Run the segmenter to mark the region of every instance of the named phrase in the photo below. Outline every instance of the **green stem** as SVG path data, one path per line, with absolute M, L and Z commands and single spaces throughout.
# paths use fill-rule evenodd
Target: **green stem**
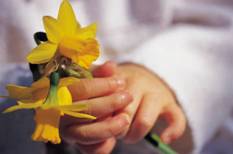
M 50 79 L 50 85 L 53 86 L 58 86 L 60 78 L 60 74 L 57 72 L 53 72 L 52 74 L 51 72 Z
M 162 154 L 177 154 L 171 147 L 163 143 L 160 139 L 156 134 L 150 132 L 150 133 L 146 135 L 145 140 L 146 140 L 150 143 L 155 147 L 157 148 L 162 152 L 164 153 Z
M 93 79 L 92 73 L 86 70 L 82 70 L 82 72 L 85 78 L 89 79 Z
M 53 105 L 57 105 L 58 101 L 57 93 L 58 89 L 58 87 L 60 76 L 58 72 L 53 72 L 52 74 L 51 72 L 50 79 L 50 87 L 48 95 L 44 104 L 51 106 Z
M 69 76 L 72 76 L 77 78 L 81 78 L 82 76 L 80 73 L 72 69 L 66 69 L 65 72 L 68 73 Z
M 76 64 L 72 64 L 73 67 L 76 68 L 80 69 L 80 74 L 85 78 L 89 79 L 93 79 L 92 73 L 88 70 L 83 68 L 83 67 L 80 66 Z

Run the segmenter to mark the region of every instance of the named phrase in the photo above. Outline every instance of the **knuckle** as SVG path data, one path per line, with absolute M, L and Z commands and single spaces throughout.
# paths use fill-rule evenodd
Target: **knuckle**
M 123 100 L 119 97 L 121 96 L 116 95 L 118 96 L 115 96 L 113 101 L 112 102 L 110 106 L 111 110 L 112 109 L 120 108 L 118 107 L 122 104 Z
M 106 84 L 107 88 L 110 89 L 114 89 L 116 87 L 117 79 L 115 78 L 108 78 Z
M 80 97 L 85 97 L 86 96 L 91 92 L 90 89 L 91 85 L 91 81 L 87 80 L 84 80 L 80 83 L 79 88 L 82 93 L 82 96 Z
M 110 109 L 109 107 L 110 111 L 113 111 L 119 108 L 119 104 L 121 104 L 117 101 L 111 101 L 113 102 L 109 103 Z
M 109 136 L 113 136 L 117 135 L 119 131 L 117 131 L 117 129 L 113 127 L 109 127 L 108 126 L 107 131 L 109 135 Z
M 116 94 L 114 95 L 112 103 L 110 104 L 110 108 L 113 109 L 118 109 L 125 105 L 127 102 L 127 98 L 128 96 L 127 95 L 123 93 L 118 93 L 120 94 Z

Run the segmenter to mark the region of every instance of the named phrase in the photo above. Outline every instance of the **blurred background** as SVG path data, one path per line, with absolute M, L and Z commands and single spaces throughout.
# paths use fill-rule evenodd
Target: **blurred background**
M 166 79 L 167 75 L 171 76 L 168 81 L 176 82 L 177 77 L 181 79 L 172 85 L 178 86 L 184 82 L 188 83 L 189 88 L 180 91 L 188 96 L 182 99 L 195 103 L 206 104 L 213 102 L 219 103 L 223 107 L 209 109 L 204 108 L 202 111 L 196 110 L 197 117 L 203 117 L 205 123 L 197 122 L 201 129 L 206 129 L 202 135 L 204 139 L 200 142 L 201 154 L 231 154 L 233 150 L 233 114 L 232 110 L 233 98 L 233 72 L 232 68 L 233 62 L 233 0 L 139 0 L 71 0 L 74 9 L 78 19 L 82 25 L 86 25 L 96 21 L 98 25 L 98 38 L 100 41 L 102 52 L 101 58 L 96 62 L 98 64 L 110 59 L 121 62 L 122 61 L 129 60 L 142 63 L 149 67 L 152 66 L 157 73 Z M 47 15 L 56 17 L 61 0 L 55 0 L 51 1 L 43 0 L 11 0 L 5 1 L 1 0 L 0 6 L 0 94 L 6 94 L 4 87 L 7 83 L 18 83 L 24 85 L 29 85 L 32 81 L 31 74 L 25 61 L 25 57 L 30 50 L 36 46 L 33 40 L 33 33 L 37 31 L 43 31 L 42 16 Z M 24 154 L 30 154 L 30 149 L 41 149 L 36 153 L 43 153 L 46 151 L 43 144 L 31 143 L 30 139 L 30 135 L 33 129 L 32 112 L 28 111 L 20 111 L 11 115 L 0 115 L 0 154 L 12 154 L 17 150 Z M 138 154 L 136 153 L 155 153 L 145 142 L 141 142 L 137 145 L 127 146 L 120 142 L 114 152 L 115 154 L 131 153 Z M 179 148 L 181 152 L 193 147 L 191 145 L 187 145 L 183 142 L 179 142 L 173 145 Z M 1 111 L 14 102 L 7 99 L 8 103 L 1 103 L 0 106 Z M 211 111 L 214 116 L 219 115 L 217 119 L 204 116 Z M 202 86 L 201 82 L 209 84 Z M 197 140 L 203 138 L 198 136 Z M 192 78 L 197 78 L 196 82 Z

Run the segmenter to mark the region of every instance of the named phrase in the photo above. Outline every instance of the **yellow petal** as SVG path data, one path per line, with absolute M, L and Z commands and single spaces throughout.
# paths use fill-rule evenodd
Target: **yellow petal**
M 52 109 L 46 110 L 41 109 L 37 109 L 36 112 L 35 116 L 36 128 L 32 136 L 32 139 L 35 141 L 40 141 L 47 142 L 49 141 L 53 143 L 54 144 L 59 144 L 61 141 L 59 133 L 60 112 L 60 111 Z
M 77 103 L 78 104 L 66 105 L 58 106 L 55 108 L 63 111 L 73 111 L 78 112 L 82 111 L 87 110 L 88 107 L 87 104 L 83 104 Z
M 32 83 L 31 87 L 35 89 L 37 89 L 49 87 L 49 83 L 50 83 L 49 79 L 46 77 L 44 77 Z
M 92 62 L 96 60 L 98 56 L 89 54 L 90 55 L 75 56 L 74 56 L 71 58 L 73 62 L 77 63 L 78 65 L 86 69 L 89 69 L 91 64 L 92 64 Z
M 73 10 L 71 5 L 70 4 L 68 0 L 63 0 L 63 1 L 60 7 L 58 17 L 58 21 L 66 35 L 71 35 L 75 33 L 77 27 L 80 27 L 79 23 L 76 20 L 76 18 Z
M 90 39 L 94 39 L 96 37 L 96 33 L 97 25 L 94 23 L 86 27 L 77 29 L 76 33 L 75 38 L 83 40 Z
M 10 107 L 3 111 L 3 113 L 7 113 L 12 112 L 17 110 L 26 109 L 32 109 L 40 107 L 43 103 L 43 100 L 39 100 L 39 101 L 32 103 L 27 103 L 29 102 L 26 103 L 18 102 L 19 105 L 15 105 Z
M 69 111 L 63 111 L 64 113 L 70 116 L 83 119 L 89 119 L 94 120 L 97 118 L 95 117 L 87 114 L 75 112 Z
M 72 60 L 72 61 L 85 68 L 88 69 L 93 62 L 94 61 L 98 58 L 100 53 L 99 52 L 99 47 L 98 42 L 94 39 L 89 39 L 84 41 L 86 42 L 83 44 L 83 48 L 82 49 L 79 53 L 75 55 L 71 58 Z
M 46 77 L 44 77 L 35 82 L 33 82 L 31 86 L 32 90 L 32 94 L 35 100 L 36 99 L 41 99 L 46 98 L 47 95 L 49 90 L 50 84 L 50 82 L 48 78 Z
M 67 87 L 59 87 L 57 94 L 58 98 L 59 105 L 68 105 L 72 104 L 72 97 L 70 93 L 70 92 Z
M 59 83 L 59 87 L 66 86 L 68 86 L 77 82 L 79 82 L 79 79 L 74 77 L 68 77 L 60 79 Z
M 57 43 L 55 44 L 59 43 L 59 42 L 62 38 L 64 35 L 63 29 L 62 28 L 58 22 L 57 20 L 52 17 L 48 16 L 44 16 L 43 19 L 44 27 L 49 41 L 53 43 Z
M 93 61 L 97 59 L 99 55 L 99 47 L 98 42 L 94 39 L 82 40 L 71 38 L 67 38 L 69 39 L 62 40 L 62 41 L 59 46 L 59 52 L 63 55 L 67 57 L 72 59 L 73 62 L 85 68 L 89 68 Z
M 40 124 L 37 124 L 34 132 L 32 136 L 32 140 L 37 141 L 41 141 L 45 142 L 48 140 L 44 140 L 41 136 L 42 133 L 44 129 L 44 125 L 39 123 Z
M 55 54 L 57 49 L 57 45 L 50 43 L 46 42 L 41 44 L 40 45 L 32 50 L 27 57 L 27 61 L 30 63 L 35 64 L 40 64 L 48 62 Z
M 8 89 L 9 97 L 17 100 L 28 99 L 32 99 L 33 95 L 32 97 L 32 89 L 28 87 L 13 85 L 14 84 L 10 84 L 6 86 L 7 91 Z

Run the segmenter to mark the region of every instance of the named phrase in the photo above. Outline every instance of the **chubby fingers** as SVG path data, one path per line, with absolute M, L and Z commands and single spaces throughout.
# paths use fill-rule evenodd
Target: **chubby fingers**
M 181 109 L 178 105 L 174 104 L 166 108 L 163 114 L 163 115 L 168 123 L 168 127 L 163 131 L 161 135 L 161 139 L 166 143 L 170 143 L 171 141 L 176 139 L 180 137 L 184 132 L 185 131 L 186 123 L 185 116 Z
M 127 92 L 121 91 L 122 92 L 115 93 L 111 95 L 87 100 L 80 101 L 76 104 L 83 104 L 87 105 L 87 110 L 81 111 L 84 113 L 86 113 L 94 116 L 97 117 L 98 120 L 100 120 L 100 118 L 104 118 L 107 116 L 111 118 L 112 120 L 112 114 L 117 111 L 123 108 L 129 104 L 130 104 L 132 100 L 132 96 Z M 67 132 L 67 128 L 70 126 L 74 125 L 76 126 L 80 125 L 84 123 L 87 124 L 89 126 L 93 126 L 86 123 L 90 122 L 91 121 L 80 120 L 82 119 L 73 118 L 68 116 L 63 116 L 65 117 L 62 117 L 60 125 L 62 131 L 60 132 Z M 105 124 L 106 120 L 105 121 L 103 124 L 99 121 L 91 123 L 94 124 L 98 126 L 102 126 L 102 128 Z M 85 126 L 83 124 L 83 126 L 81 128 Z M 99 131 L 102 132 L 102 130 Z
M 144 138 L 146 135 L 152 128 L 155 122 L 158 118 L 161 112 L 162 105 L 159 103 L 154 103 L 152 102 L 156 102 L 155 96 L 151 94 L 148 94 L 144 96 L 136 114 L 133 122 L 124 140 L 125 140 L 126 143 L 131 143 L 129 144 L 135 143 Z
M 140 104 L 141 96 L 142 98 L 140 91 L 142 89 L 138 88 L 135 84 L 134 86 L 133 83 L 130 83 L 130 85 L 128 85 L 127 89 L 133 97 L 133 99 L 131 103 L 121 110 L 118 111 L 118 113 L 124 113 L 128 115 L 130 119 L 130 123 L 132 123 L 133 120 L 137 111 L 138 107 Z M 127 126 L 118 137 L 119 138 L 125 137 L 129 130 L 131 126 L 130 124 L 128 127 Z
M 110 118 L 92 123 L 86 124 L 77 124 L 71 125 L 66 127 L 64 132 L 63 133 L 63 138 L 67 141 L 72 143 L 76 143 L 84 145 L 88 145 L 95 144 L 105 141 L 106 139 L 114 137 L 118 135 L 123 129 L 129 125 L 129 119 L 128 115 L 121 113 Z
M 125 80 L 121 78 L 115 77 L 110 77 L 106 78 L 102 78 L 86 79 L 82 79 L 81 81 L 68 86 L 69 89 L 73 98 L 73 100 L 77 101 L 78 100 L 88 99 L 90 98 L 97 97 L 109 94 L 116 91 L 116 90 L 123 89 L 125 85 Z
M 126 143 L 135 143 L 144 138 L 149 132 L 153 127 L 153 126 L 159 117 L 161 116 L 165 117 L 166 120 L 168 124 L 168 127 L 163 131 L 161 135 L 161 139 L 166 143 L 170 143 L 171 141 L 176 139 L 180 137 L 183 133 L 185 129 L 186 124 L 185 119 L 185 117 L 182 111 L 178 105 L 174 103 L 170 103 L 167 105 L 165 105 L 165 102 L 161 102 L 161 99 L 157 96 L 152 94 L 148 94 L 143 97 L 132 124 L 124 140 L 125 140 Z
M 102 97 L 81 101 L 80 101 L 76 104 L 83 104 L 87 105 L 87 110 L 84 110 L 83 112 L 94 116 L 98 119 L 102 117 L 104 117 L 108 115 L 112 115 L 115 112 L 125 107 L 129 104 L 130 104 L 133 99 L 131 95 L 127 92 L 123 91 L 115 93 L 114 94 Z
M 108 96 L 100 97 L 87 100 L 80 101 L 78 102 L 73 104 L 73 106 L 74 108 L 76 103 L 78 106 L 81 104 L 83 104 L 85 105 L 87 109 L 82 111 L 82 113 L 85 113 L 94 116 L 99 120 L 101 118 L 105 118 L 103 117 L 109 116 L 111 117 L 113 113 L 117 112 L 117 111 L 122 109 L 132 102 L 132 97 L 128 92 L 122 91 L 121 91 Z M 63 128 L 70 125 L 75 124 L 87 123 L 91 121 L 89 120 L 73 118 L 68 116 L 64 116 L 61 120 L 60 127 Z

